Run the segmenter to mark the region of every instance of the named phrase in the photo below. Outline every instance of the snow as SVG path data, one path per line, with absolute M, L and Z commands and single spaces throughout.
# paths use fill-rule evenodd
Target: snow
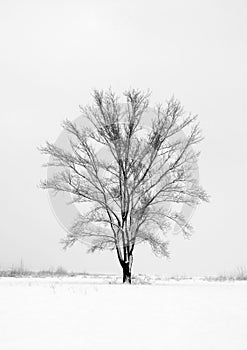
M 113 277 L 107 279 L 83 277 L 64 278 L 0 278 L 0 348 L 4 350 L 37 350 L 41 349 L 64 350 L 70 349 L 77 350 L 101 349 L 174 350 L 220 350 L 247 350 L 247 282 L 204 282 L 199 280 L 181 281 L 164 281 L 158 285 L 133 285 L 109 284 Z

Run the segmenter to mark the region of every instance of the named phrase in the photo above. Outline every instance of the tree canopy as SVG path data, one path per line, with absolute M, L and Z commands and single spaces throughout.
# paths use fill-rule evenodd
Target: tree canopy
M 192 226 L 180 212 L 167 207 L 167 203 L 194 205 L 209 199 L 199 184 L 195 174 L 199 152 L 194 150 L 194 146 L 203 140 L 197 116 L 185 112 L 180 102 L 173 97 L 163 105 L 158 105 L 154 110 L 154 116 L 149 130 L 144 131 L 142 120 L 149 107 L 150 94 L 134 89 L 124 93 L 126 103 L 122 105 L 117 95 L 110 90 L 105 92 L 96 90 L 93 93 L 94 104 L 81 108 L 82 116 L 90 122 L 90 126 L 79 126 L 68 120 L 63 121 L 63 127 L 69 135 L 70 149 L 66 150 L 48 142 L 40 149 L 42 153 L 51 156 L 48 165 L 59 169 L 53 178 L 43 181 L 41 185 L 43 189 L 51 189 L 55 192 L 67 192 L 71 194 L 73 203 L 88 203 L 88 211 L 82 212 L 73 224 L 63 243 L 68 247 L 79 241 L 91 240 L 90 251 L 109 249 L 116 250 L 121 266 L 131 272 L 134 247 L 139 243 L 148 243 L 156 255 L 168 256 L 167 233 L 174 223 L 180 227 L 183 234 L 187 237 L 192 233 Z M 99 158 L 96 145 L 101 145 L 107 149 L 111 157 Z

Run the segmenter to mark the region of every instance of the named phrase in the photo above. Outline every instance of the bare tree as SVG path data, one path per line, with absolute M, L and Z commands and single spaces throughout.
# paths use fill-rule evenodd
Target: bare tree
M 93 240 L 90 251 L 109 249 L 115 250 L 123 271 L 123 282 L 131 283 L 131 273 L 134 249 L 137 243 L 148 242 L 156 255 L 168 256 L 166 234 L 172 223 L 176 223 L 187 238 L 191 234 L 192 227 L 180 213 L 167 208 L 166 203 L 185 203 L 191 206 L 206 200 L 207 196 L 194 177 L 194 168 L 199 154 L 191 148 L 202 140 L 201 132 L 197 120 L 197 116 L 185 113 L 179 101 L 173 98 L 168 101 L 165 106 L 159 105 L 155 110 L 155 117 L 152 121 L 151 127 L 146 136 L 143 136 L 142 117 L 149 107 L 149 94 L 138 90 L 130 90 L 124 93 L 126 100 L 125 109 L 120 103 L 118 97 L 111 91 L 104 92 L 95 90 L 93 94 L 94 102 L 92 106 L 80 107 L 84 117 L 90 121 L 90 127 L 80 127 L 68 120 L 64 121 L 63 126 L 70 136 L 70 150 L 65 150 L 47 142 L 45 146 L 40 149 L 42 153 L 51 156 L 48 165 L 60 169 L 53 178 L 42 182 L 41 187 L 45 189 L 51 189 L 56 192 L 70 192 L 74 202 L 85 203 L 90 203 L 89 210 L 78 217 L 63 242 L 66 247 L 71 246 L 77 241 Z M 111 160 L 101 159 L 95 149 L 95 144 L 100 144 L 107 148 L 111 155 Z M 185 132 L 187 136 L 181 138 L 181 131 Z

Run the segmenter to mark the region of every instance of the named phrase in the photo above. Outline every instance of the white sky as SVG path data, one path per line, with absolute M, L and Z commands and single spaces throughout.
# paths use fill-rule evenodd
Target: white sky
M 111 88 L 119 93 L 130 87 L 153 90 L 152 102 L 162 102 L 174 94 L 190 112 L 198 113 L 205 138 L 201 146 L 200 173 L 201 184 L 211 196 L 211 203 L 201 205 L 195 213 L 192 222 L 196 232 L 190 241 L 179 236 L 171 237 L 171 260 L 154 258 L 148 249 L 137 249 L 134 264 L 134 272 L 191 275 L 230 271 L 241 265 L 247 265 L 246 199 L 247 155 L 246 147 L 247 77 L 247 6 L 246 1 L 173 1 L 65 1 L 0 1 L 0 33 L 1 53 L 0 57 L 1 135 L 1 178 L 0 268 L 6 268 L 23 260 L 26 267 L 36 269 L 62 265 L 70 269 L 94 272 L 120 272 L 116 259 L 112 253 L 86 255 L 83 247 L 79 245 L 65 252 L 61 248 L 59 241 L 64 235 L 49 206 L 47 194 L 37 186 L 46 171 L 40 167 L 45 160 L 35 148 L 48 140 L 54 142 L 60 132 L 60 123 L 65 118 L 74 119 L 79 113 L 79 106 L 91 101 L 91 88 Z

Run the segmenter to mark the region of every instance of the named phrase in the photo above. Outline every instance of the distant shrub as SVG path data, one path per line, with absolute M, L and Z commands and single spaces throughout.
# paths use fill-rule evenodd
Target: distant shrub
M 193 277 L 189 277 L 186 275 L 176 275 L 172 276 L 168 279 L 171 280 L 178 281 L 191 280 L 192 278 Z
M 54 275 L 59 276 L 69 276 L 70 274 L 66 269 L 61 266 L 58 266 L 54 273 Z
M 211 281 L 243 281 L 247 280 L 247 267 L 243 266 L 239 267 L 234 271 L 235 272 L 229 274 L 227 273 L 221 274 L 217 276 L 212 276 L 204 277 L 204 280 Z
M 247 269 L 246 265 L 245 267 L 241 266 L 243 267 L 239 267 L 237 268 L 235 273 L 234 276 L 236 280 L 247 280 Z
M 10 270 L 0 271 L 0 277 L 25 277 L 30 276 L 34 273 L 33 272 L 26 269 L 22 266 L 17 267 L 13 266 L 12 267 Z
M 84 276 L 88 274 L 85 272 L 76 273 L 74 272 L 68 272 L 64 267 L 60 266 L 58 266 L 55 270 L 51 268 L 46 270 L 35 271 L 31 271 L 25 268 L 24 267 L 22 263 L 19 267 L 12 266 L 12 268 L 8 270 L 4 270 L 0 271 L 0 277 L 38 277 L 40 278 L 45 277 L 70 276 L 68 277 L 77 276 Z

